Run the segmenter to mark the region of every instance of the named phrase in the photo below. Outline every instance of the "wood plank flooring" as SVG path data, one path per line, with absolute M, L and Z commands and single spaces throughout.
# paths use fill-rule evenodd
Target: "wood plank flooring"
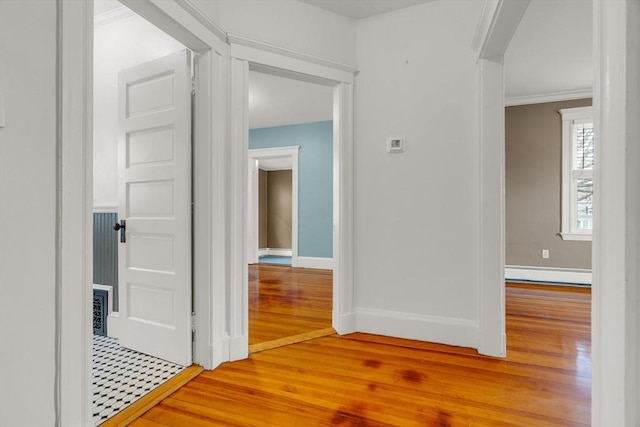
M 293 268 L 286 266 L 262 264 L 249 265 L 249 345 L 268 342 L 286 337 L 294 336 L 318 330 L 324 330 L 332 326 L 332 289 L 333 284 L 332 271 L 328 270 Z
M 590 332 L 590 293 L 588 289 L 540 287 L 509 284 L 506 297 L 507 314 L 508 358 L 500 359 L 481 356 L 470 349 L 363 334 L 334 335 L 254 354 L 248 359 L 226 364 L 213 371 L 203 373 L 139 418 L 132 425 L 137 427 L 256 426 L 493 426 L 590 426 L 591 355 Z

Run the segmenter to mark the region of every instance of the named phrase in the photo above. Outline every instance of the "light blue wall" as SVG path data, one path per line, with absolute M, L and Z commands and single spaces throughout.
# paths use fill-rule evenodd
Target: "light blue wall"
M 332 257 L 332 218 L 333 214 L 332 199 L 333 173 L 333 124 L 331 120 L 318 122 L 257 129 L 249 130 L 249 149 L 269 148 L 296 145 L 300 145 L 299 158 L 299 218 L 298 255 L 310 257 Z

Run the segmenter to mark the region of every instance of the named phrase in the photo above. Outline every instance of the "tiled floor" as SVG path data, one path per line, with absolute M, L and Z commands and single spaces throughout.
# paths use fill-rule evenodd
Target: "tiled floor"
M 93 418 L 95 426 L 100 424 L 139 398 L 181 371 L 184 367 L 150 356 L 136 352 L 120 346 L 117 339 L 94 335 L 93 340 Z

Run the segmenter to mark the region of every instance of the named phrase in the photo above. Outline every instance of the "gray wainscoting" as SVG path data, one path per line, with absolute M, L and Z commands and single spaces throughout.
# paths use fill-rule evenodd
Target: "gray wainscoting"
M 118 311 L 118 251 L 119 233 L 113 230 L 113 226 L 117 220 L 117 213 L 94 213 L 93 238 L 93 284 L 113 285 L 113 311 Z

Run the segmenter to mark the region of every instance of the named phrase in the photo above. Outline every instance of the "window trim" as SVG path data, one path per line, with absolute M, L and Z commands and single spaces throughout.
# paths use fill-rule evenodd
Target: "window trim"
M 561 192 L 562 196 L 561 219 L 562 217 L 560 237 L 564 240 L 587 241 L 592 241 L 592 230 L 582 231 L 575 230 L 571 225 L 575 220 L 575 206 L 573 202 L 576 198 L 574 186 L 572 186 L 573 134 L 573 124 L 578 123 L 593 122 L 593 109 L 591 105 L 586 107 L 569 108 L 558 110 L 562 117 L 562 173 Z M 587 174 L 593 179 L 593 174 Z

